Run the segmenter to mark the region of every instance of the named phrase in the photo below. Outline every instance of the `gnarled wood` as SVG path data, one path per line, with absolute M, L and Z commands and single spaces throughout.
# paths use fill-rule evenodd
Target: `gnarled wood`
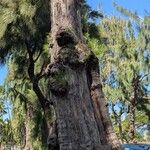
M 120 144 L 116 135 L 114 131 L 113 130 L 112 124 L 109 115 L 107 105 L 105 100 L 103 91 L 102 90 L 102 86 L 100 81 L 99 68 L 99 62 L 97 58 L 93 55 L 89 61 L 88 62 L 88 73 L 90 80 L 91 84 L 90 82 L 91 95 L 93 106 L 95 114 L 95 116 L 97 123 L 100 135 L 100 137 L 102 144 L 107 144 L 111 146 L 111 149 L 116 150 L 121 149 Z
M 99 79 L 98 64 L 96 58 L 96 63 L 94 62 L 96 57 L 92 53 L 87 47 L 83 39 L 79 10 L 80 0 L 51 0 L 52 20 L 52 38 L 53 42 L 52 46 L 50 50 L 51 60 L 47 73 L 51 78 L 49 83 L 51 88 L 52 96 L 56 113 L 56 121 L 57 135 L 59 147 L 60 150 L 106 150 L 110 149 L 119 150 L 120 146 L 116 136 L 113 131 L 112 126 L 103 96 Z

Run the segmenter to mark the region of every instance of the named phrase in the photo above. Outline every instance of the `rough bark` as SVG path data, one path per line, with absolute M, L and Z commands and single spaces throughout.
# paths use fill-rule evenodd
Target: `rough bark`
M 135 113 L 137 101 L 141 96 L 141 93 L 139 88 L 140 86 L 140 79 L 141 77 L 137 75 L 135 75 L 132 82 L 133 91 L 133 95 L 134 96 L 130 97 L 129 102 L 129 141 L 133 143 L 135 139 Z
M 33 148 L 31 140 L 31 130 L 30 125 L 31 121 L 33 118 L 33 108 L 29 106 L 28 105 L 26 116 L 25 131 L 25 145 L 24 149 L 27 150 L 33 150 Z
M 111 146 L 111 149 L 120 149 L 120 144 L 116 135 L 113 129 L 111 121 L 109 115 L 106 101 L 104 97 L 104 94 L 102 90 L 102 86 L 100 81 L 99 68 L 99 62 L 97 58 L 93 55 L 93 58 L 92 56 L 90 60 L 89 58 L 89 73 L 91 77 L 91 94 L 93 105 L 95 111 L 95 115 L 97 122 L 97 124 L 99 128 L 100 137 L 103 144 L 107 144 Z
M 129 140 L 130 142 L 134 142 L 135 132 L 135 101 L 134 97 L 131 101 L 130 99 L 130 103 L 129 106 L 130 104 L 129 113 Z
M 112 126 L 102 91 L 100 82 L 99 78 L 98 61 L 94 54 L 89 50 L 84 42 L 82 33 L 81 24 L 79 13 L 80 0 L 51 0 L 52 22 L 52 29 L 51 29 L 53 44 L 50 50 L 51 59 L 51 63 L 48 67 L 46 72 L 51 77 L 49 82 L 56 114 L 56 121 L 57 135 L 59 147 L 58 149 L 63 150 L 104 150 L 111 149 L 115 150 L 120 149 L 120 145 L 114 132 L 113 131 Z

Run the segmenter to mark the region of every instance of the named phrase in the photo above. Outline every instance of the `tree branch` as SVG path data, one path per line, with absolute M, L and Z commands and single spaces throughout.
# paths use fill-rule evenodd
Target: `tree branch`
M 45 62 L 43 62 L 41 69 L 41 70 L 36 76 L 38 81 L 44 77 L 46 76 L 46 74 L 44 70 Z
M 41 55 L 42 51 L 41 49 L 37 57 L 34 61 L 35 62 L 38 60 Z
M 148 74 L 143 75 L 145 76 L 140 76 L 142 77 L 138 80 L 141 82 L 144 78 L 148 76 Z
M 29 46 L 27 44 L 27 51 L 29 56 L 29 60 L 28 73 L 30 79 L 33 87 L 33 89 L 38 98 L 41 105 L 44 111 L 46 106 L 47 108 L 47 105 L 51 104 L 53 104 L 49 102 L 44 95 L 41 90 L 38 84 L 39 79 L 41 78 L 43 76 L 40 76 L 40 78 L 38 76 L 38 79 L 34 72 L 35 70 L 35 63 L 33 57 L 33 51 L 31 51 Z

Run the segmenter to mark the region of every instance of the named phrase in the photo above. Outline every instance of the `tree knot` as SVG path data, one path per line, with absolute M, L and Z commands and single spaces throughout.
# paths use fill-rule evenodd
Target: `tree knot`
M 74 32 L 70 29 L 61 29 L 57 32 L 56 36 L 56 40 L 59 47 L 66 47 L 68 45 L 75 45 L 77 42 L 78 41 L 76 36 Z

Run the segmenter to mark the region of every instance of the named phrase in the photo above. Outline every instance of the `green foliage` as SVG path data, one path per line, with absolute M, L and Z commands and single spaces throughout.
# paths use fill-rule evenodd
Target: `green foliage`
M 146 140 L 149 144 L 150 140 L 150 132 L 149 127 L 146 133 Z
M 50 41 L 49 31 L 50 31 L 50 16 L 49 0 L 0 0 L 0 63 L 4 63 L 7 59 L 8 71 L 8 75 L 5 84 L 5 88 L 0 87 L 0 126 L 3 130 L 0 135 L 0 139 L 3 136 L 2 142 L 8 142 L 7 137 L 10 136 L 12 141 L 23 145 L 25 141 L 25 135 L 26 127 L 29 126 L 30 128 L 29 132 L 33 148 L 36 149 L 42 150 L 41 146 L 42 130 L 42 124 L 45 117 L 37 96 L 32 88 L 32 84 L 28 76 L 29 58 L 27 50 L 29 49 L 33 52 L 34 66 L 34 73 L 37 75 L 44 73 L 45 68 L 49 62 L 48 52 Z M 140 127 L 146 124 L 150 121 L 150 107 L 149 100 L 150 94 L 146 86 L 150 84 L 150 81 L 148 76 L 149 72 L 150 63 L 150 32 L 149 30 L 150 18 L 147 14 L 144 18 L 143 22 L 138 15 L 114 3 L 115 8 L 124 15 L 130 17 L 132 21 L 127 20 L 112 16 L 113 17 L 106 17 L 100 12 L 91 9 L 87 4 L 85 0 L 82 0 L 81 5 L 81 12 L 83 31 L 88 44 L 95 54 L 99 57 L 100 65 L 101 78 L 105 95 L 110 104 L 114 106 L 114 110 L 111 109 L 111 114 L 115 130 L 118 134 L 118 136 L 127 142 L 128 140 L 129 117 L 128 113 L 128 109 L 130 105 L 129 100 L 135 95 L 134 91 L 133 82 L 135 78 L 139 78 L 137 89 L 138 97 L 136 100 L 136 128 Z M 65 87 L 67 83 L 63 72 L 54 76 L 50 81 L 43 79 L 39 80 L 39 84 L 42 92 L 49 100 L 51 97 L 48 85 L 50 82 L 54 83 L 53 80 L 57 81 L 61 87 Z M 6 122 L 1 118 L 6 112 L 4 104 L 4 99 L 10 99 L 13 105 L 11 120 Z M 55 120 L 53 108 L 51 108 L 49 122 Z M 134 20 L 138 28 L 137 35 L 135 34 L 135 30 L 132 24 Z M 137 130 L 135 138 L 139 140 L 142 138 L 139 132 Z M 99 25 L 96 24 L 97 19 L 102 19 Z M 119 125 L 122 125 L 122 132 L 120 135 Z M 29 110 L 31 114 L 29 116 Z
M 13 137 L 11 122 L 9 119 L 10 119 L 10 113 L 9 115 L 10 111 L 9 113 L 10 110 L 8 106 L 8 101 L 9 100 L 5 99 L 5 92 L 4 87 L 0 86 L 0 132 L 1 130 L 0 135 L 0 145 L 2 144 L 6 144 L 12 142 L 12 143 L 14 142 Z
M 81 7 L 80 11 L 81 15 L 81 20 L 83 33 L 86 34 L 88 33 L 90 37 L 100 38 L 99 37 L 97 25 L 93 22 L 96 22 L 96 20 L 101 19 L 104 17 L 102 12 L 96 11 L 91 9 L 91 7 L 87 4 L 86 0 L 82 0 L 81 3 Z
M 26 127 L 29 123 L 31 126 L 30 134 L 33 148 L 38 146 L 38 150 L 41 144 L 41 136 L 42 124 L 43 112 L 39 103 L 39 101 L 36 95 L 32 89 L 32 85 L 29 80 L 28 73 L 29 59 L 27 50 L 30 49 L 33 53 L 33 58 L 35 61 L 35 74 L 42 74 L 46 67 L 49 62 L 48 50 L 49 46 L 49 38 L 48 33 L 50 30 L 50 7 L 49 0 L 22 0 L 20 1 L 16 0 L 12 0 L 6 1 L 2 0 L 0 3 L 0 20 L 1 20 L 0 25 L 0 64 L 7 61 L 8 69 L 8 75 L 5 84 L 6 90 L 4 95 L 6 99 L 10 99 L 13 105 L 12 112 L 11 126 L 14 135 L 13 140 L 18 144 L 25 145 Z M 29 118 L 28 123 L 26 119 L 28 115 L 28 111 L 29 106 L 33 109 L 34 117 Z M 43 83 L 42 89 L 47 95 L 46 86 L 44 82 L 40 82 L 41 86 Z
M 134 12 L 127 9 L 123 7 L 118 5 L 118 4 L 114 2 L 113 5 L 117 10 L 118 11 L 123 15 L 130 18 L 135 20 L 137 22 L 135 23 L 140 23 L 141 20 L 137 13 L 138 12 Z
M 32 85 L 29 79 L 27 71 L 28 71 L 28 62 L 25 63 L 23 67 L 22 68 L 22 64 L 19 63 L 19 60 L 22 61 L 24 60 L 21 60 L 23 53 L 14 53 L 15 57 L 9 59 L 8 64 L 8 74 L 7 78 L 5 82 L 6 89 L 6 96 L 11 100 L 13 104 L 12 115 L 12 121 L 11 119 L 14 138 L 15 142 L 18 144 L 24 145 L 25 140 L 26 128 L 27 125 L 30 125 L 30 138 L 33 147 L 38 147 L 42 146 L 41 140 L 42 136 L 42 125 L 44 116 L 43 111 L 40 104 L 37 96 L 33 90 Z M 37 59 L 35 63 L 35 73 L 37 74 L 43 71 L 47 65 L 49 60 L 47 53 L 48 53 L 48 47 L 46 42 L 43 46 L 43 51 L 39 53 L 35 53 L 35 59 Z M 47 86 L 47 85 L 44 78 L 39 82 L 41 89 L 45 95 L 49 96 Z M 32 115 L 28 118 L 28 122 L 27 120 L 29 108 L 31 108 L 31 112 L 33 116 Z M 42 66 L 40 65 L 43 64 Z M 50 117 L 51 119 L 51 114 Z
M 20 52 L 24 51 L 27 46 L 35 50 L 33 51 L 38 51 L 42 49 L 43 45 L 46 35 L 46 33 L 50 31 L 50 13 L 49 2 L 48 0 L 44 0 L 44 4 L 42 0 L 36 1 L 30 0 L 32 1 L 25 0 L 17 1 L 19 0 L 14 0 L 6 1 L 2 0 L 0 4 L 1 9 L 0 10 L 0 21 L 1 19 L 0 28 L 1 32 L 0 33 L 0 51 L 1 49 L 0 57 L 0 61 L 3 62 L 8 54 L 10 55 L 10 54 L 14 53 L 14 51 Z
M 115 125 L 115 129 L 121 139 L 121 135 L 125 141 L 128 141 L 129 118 L 128 109 L 130 106 L 130 99 L 134 96 L 135 88 L 133 85 L 135 78 L 139 78 L 138 83 L 137 89 L 138 93 L 136 101 L 136 121 L 135 119 L 137 129 L 143 125 L 147 124 L 150 120 L 148 116 L 149 110 L 148 105 L 149 107 L 149 102 L 143 99 L 149 99 L 149 94 L 146 90 L 145 85 L 150 83 L 146 75 L 149 73 L 149 64 L 144 61 L 148 58 L 147 54 L 145 57 L 145 52 L 150 51 L 147 49 L 143 49 L 146 48 L 139 45 L 139 40 L 141 39 L 141 35 L 145 30 L 142 25 L 140 30 L 137 36 L 134 32 L 134 27 L 132 26 L 132 22 L 116 17 L 107 17 L 102 19 L 102 20 L 98 27 L 100 38 L 92 38 L 87 35 L 88 43 L 90 47 L 95 53 L 98 57 L 100 61 L 100 68 L 101 78 L 103 86 L 103 90 L 105 94 L 105 96 L 109 102 L 114 104 L 116 108 L 110 111 L 115 111 L 112 114 L 112 119 Z M 141 137 L 137 131 L 135 138 L 140 140 Z M 117 119 L 121 119 L 121 124 L 116 120 Z M 121 125 L 122 131 L 119 131 L 119 126 Z M 141 24 L 137 24 L 138 27 Z

